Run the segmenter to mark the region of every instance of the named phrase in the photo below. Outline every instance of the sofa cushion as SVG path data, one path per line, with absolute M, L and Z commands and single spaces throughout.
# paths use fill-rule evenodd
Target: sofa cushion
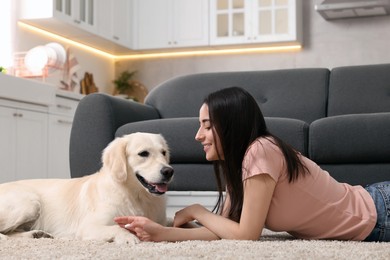
M 287 143 L 300 152 L 304 155 L 307 155 L 308 143 L 309 124 L 303 121 L 294 119 L 284 118 L 272 118 L 268 117 L 265 118 L 266 122 L 268 128 L 271 133 L 277 136 Z
M 199 108 L 207 94 L 226 87 L 237 86 L 244 88 L 254 96 L 261 108 L 264 116 L 271 117 L 278 117 L 299 119 L 307 122 L 311 122 L 326 115 L 326 108 L 328 87 L 329 69 L 317 69 L 307 68 L 305 69 L 295 69 L 260 71 L 232 72 L 206 73 L 182 76 L 174 78 L 163 83 L 152 90 L 146 98 L 145 104 L 152 106 L 158 110 L 162 118 L 193 117 L 197 117 L 199 112 Z
M 345 67 L 333 68 L 330 75 L 329 89 L 328 116 L 342 115 L 347 114 L 369 113 L 390 112 L 390 64 L 382 64 L 378 65 L 353 66 Z
M 165 138 L 170 148 L 171 154 L 171 163 L 207 163 L 203 149 L 199 142 L 194 139 L 199 126 L 199 122 L 197 117 L 193 117 L 191 118 L 178 118 L 151 120 L 129 123 L 117 129 L 116 136 L 120 136 L 136 132 L 140 132 L 161 133 Z M 307 155 L 308 124 L 299 120 L 283 118 L 266 118 L 266 124 L 270 131 L 291 145 L 302 153 Z
M 309 157 L 320 164 L 329 164 L 370 163 L 390 163 L 390 113 L 373 113 L 371 114 L 357 114 L 329 117 L 315 121 L 310 125 L 309 136 Z

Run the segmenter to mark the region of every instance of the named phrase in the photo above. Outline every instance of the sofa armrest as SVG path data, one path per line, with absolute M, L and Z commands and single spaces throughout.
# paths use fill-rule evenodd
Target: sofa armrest
M 87 96 L 82 99 L 77 107 L 71 130 L 69 155 L 70 163 L 71 177 L 79 177 L 93 173 L 97 171 L 101 168 L 101 155 L 103 150 L 115 137 L 116 130 L 121 126 L 127 123 L 146 120 L 155 119 L 160 117 L 156 109 L 152 107 L 131 101 L 99 93 L 95 93 Z

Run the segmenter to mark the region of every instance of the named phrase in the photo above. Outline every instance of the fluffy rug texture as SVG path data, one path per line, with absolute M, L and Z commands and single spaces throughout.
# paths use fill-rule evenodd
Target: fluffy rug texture
M 266 230 L 259 241 L 243 241 L 225 240 L 206 242 L 208 241 L 191 241 L 172 243 L 165 242 L 161 243 L 143 242 L 130 246 L 94 241 L 80 241 L 60 239 L 16 239 L 0 240 L 0 259 L 123 259 L 355 259 L 390 259 L 390 243 L 376 243 L 341 241 L 310 241 L 294 239 L 286 233 L 275 233 Z

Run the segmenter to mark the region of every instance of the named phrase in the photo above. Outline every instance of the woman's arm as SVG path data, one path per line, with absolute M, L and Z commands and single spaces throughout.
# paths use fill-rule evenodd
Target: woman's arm
M 179 226 L 192 220 L 196 220 L 213 233 L 219 237 L 225 239 L 234 239 L 257 240 L 260 236 L 264 225 L 275 187 L 276 183 L 268 174 L 260 174 L 249 178 L 244 181 L 244 196 L 243 207 L 240 222 L 238 223 L 229 219 L 224 216 L 213 214 L 203 207 L 197 204 L 188 207 L 178 212 L 177 213 L 174 220 L 174 226 Z M 227 210 L 225 207 L 223 214 L 227 214 Z
M 128 229 L 132 233 L 136 235 L 140 240 L 145 241 L 153 241 L 157 242 L 164 241 L 172 241 L 195 240 L 216 240 L 220 238 L 214 234 L 204 227 L 192 228 L 168 227 L 163 226 L 149 219 L 144 217 L 132 216 L 124 216 L 122 217 L 117 217 L 113 220 L 116 222 L 122 227 Z
M 148 219 L 149 218 L 132 216 L 115 218 L 115 221 L 121 226 L 126 228 L 131 232 L 135 234 L 143 241 L 168 241 L 201 240 L 231 239 L 256 240 L 260 237 L 264 225 L 275 187 L 276 183 L 268 174 L 261 174 L 249 178 L 244 181 L 244 196 L 243 207 L 240 222 L 238 223 L 227 218 L 228 210 L 230 206 L 230 200 L 227 196 L 223 210 L 223 215 L 218 215 L 211 212 L 199 204 L 192 205 L 181 210 L 176 213 L 174 221 L 174 227 L 165 227 Z M 180 228 L 180 226 L 194 220 L 196 220 L 204 226 L 200 228 Z

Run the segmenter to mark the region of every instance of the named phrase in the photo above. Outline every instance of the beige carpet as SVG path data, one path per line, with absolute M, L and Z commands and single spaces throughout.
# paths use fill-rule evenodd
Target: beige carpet
M 132 246 L 128 246 L 92 241 L 75 241 L 60 239 L 24 239 L 0 240 L 0 259 L 123 259 L 236 259 L 354 259 L 390 259 L 390 243 L 343 242 L 339 241 L 306 241 L 293 239 L 285 233 L 273 233 L 266 230 L 264 236 L 258 241 L 237 241 L 225 240 L 208 242 L 204 241 L 192 241 L 173 243 L 155 243 L 145 242 Z

